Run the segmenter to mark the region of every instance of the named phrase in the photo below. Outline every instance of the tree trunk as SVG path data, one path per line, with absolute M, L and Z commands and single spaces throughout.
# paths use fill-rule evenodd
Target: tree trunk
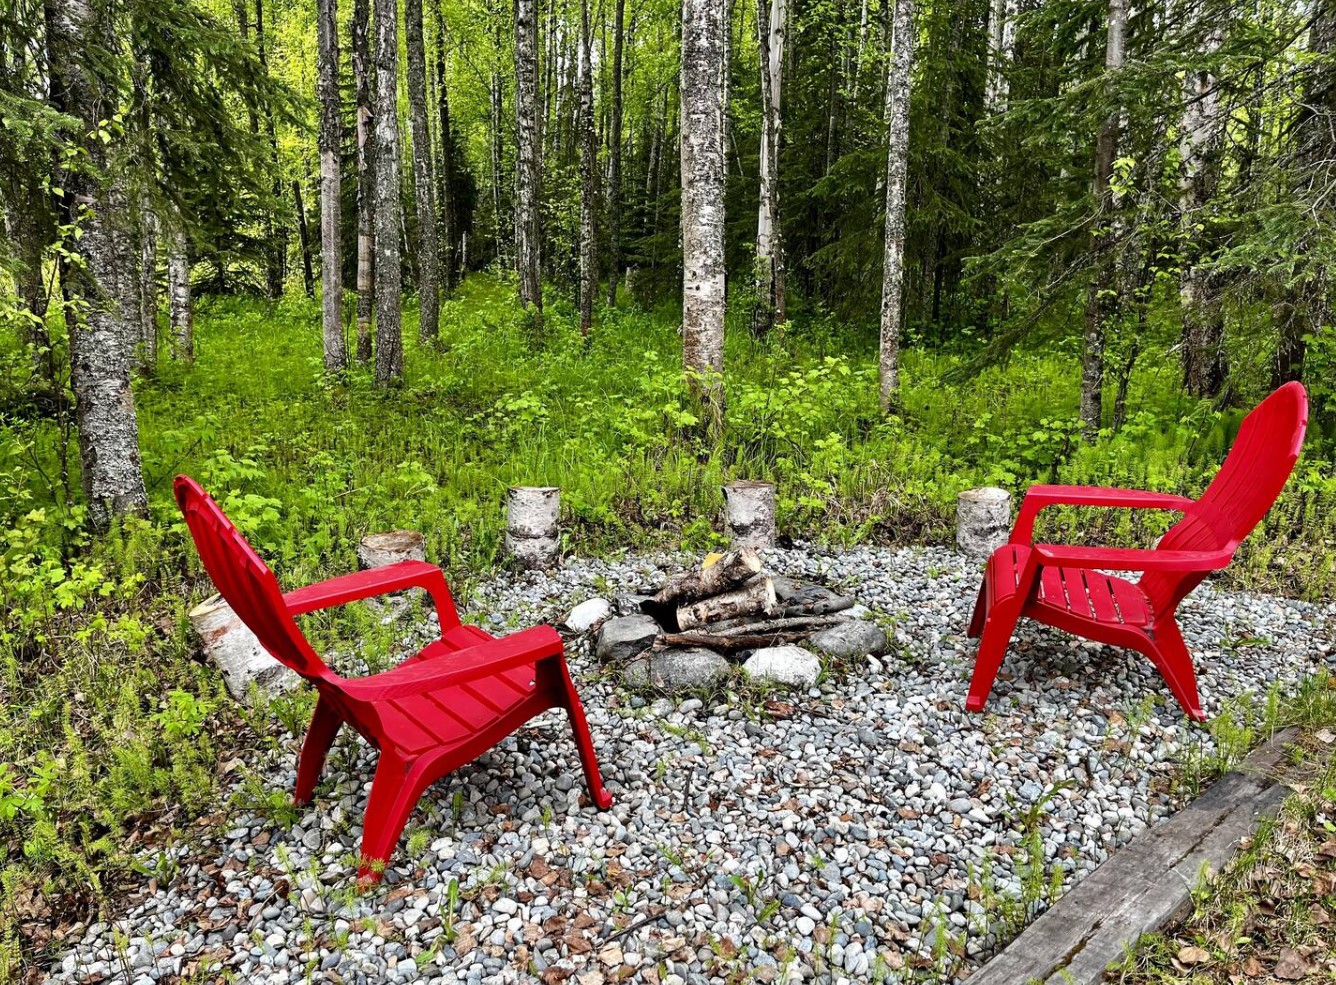
M 403 353 L 401 333 L 401 265 L 400 242 L 401 229 L 399 136 L 397 112 L 398 25 L 396 0 L 376 0 L 374 149 L 375 161 L 375 314 L 376 328 L 375 383 L 381 389 L 399 384 L 403 375 Z
M 138 301 L 139 305 L 139 321 L 141 328 L 141 370 L 151 374 L 156 367 L 159 344 L 157 318 L 158 297 L 156 276 L 158 224 L 148 197 L 145 193 L 140 198 L 138 230 L 140 253 Z
M 107 148 L 99 135 L 103 111 L 114 91 L 90 64 L 86 51 L 110 38 L 113 27 L 107 0 L 47 0 L 45 13 L 52 96 L 58 108 L 77 119 L 85 140 L 86 159 L 64 176 L 63 185 L 70 211 L 65 220 L 79 223 L 83 236 L 69 240 L 78 261 L 65 264 L 63 282 L 70 304 L 67 313 L 83 488 L 94 528 L 106 529 L 114 516 L 145 510 L 147 498 L 142 475 L 131 369 L 133 339 L 137 336 L 138 312 L 124 309 L 125 278 L 133 278 L 132 239 L 124 225 L 130 215 L 120 167 L 108 172 Z
M 502 76 L 499 69 L 494 68 L 491 77 L 490 87 L 491 139 L 490 143 L 491 159 L 491 186 L 495 247 L 498 267 L 509 267 L 509 253 L 505 239 L 506 225 L 504 221 L 502 192 L 505 182 L 502 140 L 503 110 Z
M 702 401 L 705 420 L 712 434 L 721 435 L 724 422 L 723 351 L 726 292 L 724 252 L 724 166 L 722 143 L 723 10 L 717 0 L 683 0 L 681 51 L 681 199 L 683 263 L 683 323 L 684 365 L 690 385 Z
M 291 183 L 299 236 L 299 244 L 303 265 L 303 288 L 308 298 L 314 299 L 314 264 L 309 236 L 308 219 L 301 190 L 300 182 L 294 178 Z
M 272 298 L 281 297 L 286 279 L 286 270 L 288 246 L 288 229 L 281 219 L 277 221 L 271 211 L 268 218 L 268 227 L 266 265 L 266 279 L 268 295 Z M 280 160 L 275 118 L 271 104 L 266 100 L 264 109 L 267 135 L 270 147 L 270 166 L 272 170 L 272 209 L 278 209 L 283 199 L 282 177 L 280 171 Z M 255 0 L 255 33 L 258 58 L 265 75 L 269 74 L 267 56 L 266 33 L 264 11 L 264 0 Z
M 168 243 L 169 250 L 168 265 L 169 311 L 172 332 L 172 346 L 174 358 L 189 363 L 194 361 L 193 326 L 189 260 L 185 233 L 175 229 L 170 235 Z
M 591 58 L 591 38 L 589 14 L 589 0 L 581 0 L 581 29 L 579 49 L 579 108 L 581 198 L 580 219 L 580 268 L 579 315 L 581 336 L 588 338 L 592 325 L 593 299 L 598 287 L 597 242 L 596 237 L 597 155 Z
M 542 313 L 540 228 L 538 212 L 540 197 L 540 158 L 541 138 L 538 127 L 537 108 L 538 65 L 537 60 L 537 0 L 515 0 L 515 36 L 517 145 L 516 260 L 521 304 L 540 321 Z
M 438 192 L 439 240 L 442 262 L 442 289 L 447 296 L 452 292 L 456 283 L 459 264 L 456 246 L 457 226 L 454 197 L 454 174 L 455 170 L 453 136 L 447 85 L 447 63 L 444 11 L 438 7 L 440 30 L 436 65 L 440 152 L 436 174 Z
M 434 174 L 427 111 L 426 66 L 422 0 L 405 0 L 405 35 L 407 54 L 407 83 L 413 152 L 413 177 L 418 219 L 418 287 L 420 311 L 419 338 L 425 342 L 434 342 L 439 334 L 439 252 Z
M 1092 236 L 1092 255 L 1097 266 L 1088 291 L 1085 325 L 1080 404 L 1083 437 L 1088 441 L 1094 441 L 1102 424 L 1105 338 L 1107 324 L 1117 315 L 1119 290 L 1114 282 L 1115 265 L 1107 254 L 1114 238 L 1112 234 L 1114 197 L 1111 180 L 1118 146 L 1121 111 L 1116 107 L 1101 126 L 1096 140 L 1094 192 L 1097 209 Z M 1106 54 L 1106 84 L 1122 69 L 1125 57 L 1125 35 L 1127 16 L 1127 0 L 1109 0 Z
M 1213 250 L 1213 238 L 1205 212 L 1217 193 L 1224 132 L 1219 120 L 1219 100 L 1212 71 L 1188 71 L 1184 83 L 1184 109 L 1179 127 L 1182 170 L 1180 189 L 1181 229 L 1187 258 L 1180 276 L 1180 299 L 1182 311 L 1181 357 L 1185 392 L 1197 398 L 1214 397 L 1220 392 L 1227 371 L 1224 348 L 1224 319 L 1211 274 L 1202 265 Z M 1222 42 L 1218 27 L 1209 32 L 1207 44 L 1212 51 Z
M 915 43 L 914 0 L 894 0 L 894 51 L 888 67 L 886 111 L 888 149 L 885 184 L 884 264 L 880 320 L 880 407 L 887 413 L 899 399 L 899 341 L 902 328 L 905 237 L 905 209 L 909 138 L 910 87 Z
M 781 100 L 784 47 L 787 30 L 787 0 L 770 0 L 767 14 L 767 0 L 757 0 L 757 32 L 760 60 L 761 97 L 760 196 L 756 246 L 756 283 L 757 305 L 753 326 L 757 334 L 764 336 L 774 325 L 785 321 L 785 287 L 781 235 L 778 227 L 779 205 L 779 148 L 782 129 Z
M 609 272 L 607 297 L 609 306 L 616 304 L 621 265 L 622 165 L 624 25 L 625 0 L 614 0 L 614 32 L 612 66 L 612 100 L 609 133 L 609 163 L 606 201 L 609 244 Z
M 352 58 L 355 81 L 356 102 L 357 190 L 358 222 L 356 287 L 357 295 L 357 340 L 356 357 L 359 363 L 367 364 L 372 358 L 372 324 L 374 300 L 374 144 L 372 138 L 372 90 L 369 36 L 369 0 L 355 0 L 352 27 Z
M 323 357 L 326 373 L 342 373 L 348 365 L 342 318 L 341 187 L 340 154 L 342 131 L 339 83 L 339 57 L 337 15 L 337 0 L 317 0 L 318 77 L 319 115 L 318 145 L 320 174 L 322 318 Z M 303 234 L 303 252 L 309 279 L 309 248 Z M 299 219 L 306 230 L 304 210 L 299 209 Z M 300 190 L 294 181 L 294 188 L 300 202 Z
M 1015 0 L 991 0 L 989 8 L 989 58 L 986 71 L 987 79 L 985 106 L 989 112 L 997 112 L 1005 108 L 1008 91 L 1006 67 L 1010 61 L 1014 38 Z

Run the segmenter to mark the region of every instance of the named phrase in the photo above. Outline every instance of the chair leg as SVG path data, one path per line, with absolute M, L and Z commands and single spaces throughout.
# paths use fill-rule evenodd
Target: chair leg
M 299 806 L 309 803 L 327 755 L 342 723 L 342 718 L 336 709 L 324 696 L 320 696 L 300 754 L 294 796 L 294 802 Z
M 1009 602 L 991 607 L 984 624 L 966 704 L 967 711 L 982 712 L 1002 662 L 1013 631 L 1019 618 L 1020 606 Z
M 968 638 L 979 638 L 983 631 L 987 614 L 987 606 L 986 602 L 988 586 L 988 578 L 986 574 L 981 582 L 976 603 L 967 632 Z
M 613 799 L 604 786 L 599 769 L 591 735 L 581 701 L 563 658 L 559 664 L 560 687 L 564 693 L 563 704 L 568 714 L 574 737 L 580 756 L 587 788 L 591 799 L 599 810 L 608 810 Z
M 359 885 L 365 888 L 380 881 L 384 867 L 395 848 L 411 813 L 425 785 L 419 763 L 405 760 L 390 751 L 381 751 L 364 817 L 358 878 Z
M 1154 626 L 1149 654 L 1177 700 L 1188 716 L 1197 722 L 1207 719 L 1201 707 L 1192 659 L 1176 621 L 1170 616 Z

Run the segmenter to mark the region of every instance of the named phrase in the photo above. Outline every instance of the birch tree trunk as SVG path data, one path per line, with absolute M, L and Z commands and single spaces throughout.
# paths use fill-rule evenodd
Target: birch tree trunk
M 348 364 L 342 320 L 341 180 L 339 155 L 342 135 L 342 127 L 339 86 L 339 57 L 337 15 L 337 0 L 317 0 L 318 81 L 319 111 L 318 147 L 320 167 L 322 319 L 324 369 L 331 373 L 342 373 Z
M 580 272 L 579 311 L 581 336 L 588 338 L 591 329 L 593 301 L 598 284 L 597 244 L 596 237 L 597 155 L 591 58 L 591 38 L 588 0 L 580 0 L 581 25 L 580 30 L 578 64 L 581 198 L 580 219 Z
M 1117 314 L 1119 292 L 1114 282 L 1114 264 L 1107 254 L 1114 238 L 1112 234 L 1114 197 L 1111 180 L 1117 150 L 1122 112 L 1117 106 L 1099 129 L 1096 143 L 1093 194 L 1098 208 L 1092 234 L 1092 254 L 1095 258 L 1096 270 L 1088 290 L 1084 339 L 1080 404 L 1083 436 L 1088 441 L 1093 441 L 1102 425 L 1105 338 L 1107 325 Z M 1127 0 L 1109 0 L 1106 52 L 1106 84 L 1122 69 L 1125 58 L 1125 35 L 1127 16 Z
M 191 296 L 190 271 L 186 237 L 183 231 L 173 230 L 168 239 L 169 252 L 168 261 L 169 314 L 172 333 L 172 347 L 174 358 L 189 363 L 194 361 L 193 328 L 193 316 Z
M 1213 71 L 1188 71 L 1184 81 L 1184 109 L 1180 124 L 1180 156 L 1182 163 L 1180 194 L 1181 225 L 1187 257 L 1179 281 L 1182 316 L 1181 357 L 1185 392 L 1199 398 L 1216 396 L 1222 388 L 1227 370 L 1224 349 L 1224 320 L 1211 275 L 1202 265 L 1211 250 L 1211 235 L 1204 212 L 1217 194 L 1223 133 L 1219 118 L 1219 100 Z M 1218 26 L 1208 32 L 1207 47 L 1213 52 L 1222 41 Z
M 399 384 L 403 374 L 403 356 L 401 332 L 401 269 L 400 238 L 401 230 L 399 132 L 397 123 L 398 25 L 396 0 L 375 0 L 375 65 L 376 92 L 374 121 L 375 187 L 375 313 L 376 329 L 375 382 L 378 387 L 387 388 Z
M 299 181 L 293 178 L 291 184 L 299 237 L 299 248 L 301 253 L 303 268 L 303 289 L 308 298 L 314 299 L 314 270 L 307 215 Z
M 1005 68 L 1010 61 L 1014 40 L 1015 0 L 991 0 L 989 11 L 989 59 L 986 71 L 987 75 L 985 106 L 991 113 L 1004 109 L 1008 93 L 1008 84 Z
M 271 298 L 280 298 L 283 292 L 286 279 L 289 235 L 286 225 L 270 213 L 268 220 L 266 277 L 268 294 Z M 270 166 L 272 170 L 272 191 L 275 208 L 282 201 L 283 191 L 276 123 L 272 105 L 267 100 L 263 106 L 270 151 Z M 265 75 L 269 74 L 267 55 L 267 39 L 264 12 L 264 0 L 255 0 L 255 34 L 257 55 Z
M 493 68 L 489 87 L 491 122 L 491 189 L 495 245 L 498 267 L 509 267 L 508 245 L 505 240 L 505 223 L 503 217 L 502 191 L 505 184 L 502 145 L 503 111 L 502 77 L 499 68 Z
M 616 305 L 621 264 L 622 163 L 624 26 L 625 0 L 614 0 L 614 30 L 612 68 L 612 102 L 609 129 L 609 163 L 606 202 L 609 243 L 608 305 Z
M 139 286 L 138 290 L 140 337 L 142 347 L 141 368 L 150 374 L 156 366 L 159 343 L 157 319 L 158 294 L 156 277 L 158 224 L 147 194 L 141 194 L 138 220 L 139 250 Z
M 779 204 L 779 150 L 782 127 L 782 71 L 787 23 L 787 0 L 770 0 L 767 14 L 767 0 L 757 0 L 757 32 L 760 60 L 762 123 L 760 155 L 760 196 L 756 248 L 756 284 L 757 304 L 753 326 L 756 333 L 763 336 L 776 324 L 785 321 L 785 287 L 781 237 L 778 226 Z
M 369 35 L 370 0 L 355 0 L 352 27 L 352 59 L 355 82 L 356 108 L 356 143 L 358 227 L 356 285 L 357 299 L 356 358 L 359 363 L 366 364 L 372 359 L 372 322 L 374 306 L 374 244 L 375 240 L 374 205 L 374 145 L 372 137 L 373 108 Z
M 517 147 L 516 257 L 520 302 L 540 323 L 542 314 L 540 229 L 539 222 L 541 136 L 538 129 L 537 106 L 538 67 L 537 60 L 537 0 L 515 0 L 515 36 Z
M 52 92 L 56 106 L 79 121 L 80 130 L 86 134 L 85 160 L 64 176 L 65 201 L 71 204 L 68 219 L 78 222 L 83 236 L 69 240 L 79 261 L 64 265 L 63 283 L 69 304 L 67 311 L 82 483 L 94 527 L 105 530 L 114 516 L 145 510 L 147 497 L 142 475 L 131 370 L 133 341 L 137 334 L 139 311 L 125 309 L 126 277 L 133 279 L 132 238 L 124 225 L 130 215 L 121 169 L 107 170 L 107 149 L 98 132 L 110 87 L 88 66 L 87 49 L 110 38 L 113 27 L 107 0 L 46 0 L 45 11 Z
M 422 0 L 405 0 L 405 28 L 407 55 L 407 83 L 413 154 L 413 176 L 418 219 L 418 287 L 420 311 L 419 338 L 425 342 L 434 342 L 439 334 L 439 249 L 431 138 L 427 114 L 426 65 Z
M 684 365 L 691 386 L 703 402 L 707 426 L 716 435 L 723 431 L 724 397 L 722 384 L 724 325 L 726 293 L 724 253 L 724 179 L 722 99 L 724 13 L 718 0 L 683 0 L 681 51 L 681 131 L 680 135 L 683 269 L 683 325 Z
M 442 289 L 447 296 L 454 290 L 458 269 L 458 255 L 455 244 L 457 233 L 453 186 L 455 166 L 452 126 L 447 85 L 447 58 L 444 14 L 438 6 L 440 29 L 436 66 L 438 113 L 438 131 L 440 150 L 436 172 L 438 193 L 439 237 L 442 262 Z
M 883 273 L 880 320 L 879 368 L 880 383 L 879 394 L 881 410 L 888 412 L 899 398 L 899 341 L 902 327 L 905 236 L 905 209 L 909 138 L 909 117 L 912 71 L 915 41 L 914 0 L 894 0 L 893 54 L 888 67 L 886 109 L 888 151 L 885 182 L 885 219 Z

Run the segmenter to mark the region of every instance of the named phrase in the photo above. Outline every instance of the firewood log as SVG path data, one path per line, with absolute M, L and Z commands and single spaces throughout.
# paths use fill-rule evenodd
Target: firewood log
M 769 617 L 778 614 L 778 605 L 772 580 L 767 576 L 757 576 L 741 587 L 721 594 L 717 594 L 688 605 L 679 606 L 676 612 L 678 630 L 687 631 L 705 624 L 761 612 Z
M 748 549 L 729 552 L 711 567 L 694 570 L 672 580 L 654 596 L 653 601 L 660 605 L 682 604 L 714 596 L 747 582 L 761 571 L 762 561 L 755 551 Z

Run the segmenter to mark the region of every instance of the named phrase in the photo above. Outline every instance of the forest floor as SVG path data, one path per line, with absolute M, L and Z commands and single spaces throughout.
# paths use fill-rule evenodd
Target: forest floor
M 405 313 L 406 382 L 390 394 L 376 391 L 366 366 L 333 381 L 321 372 L 319 310 L 305 300 L 204 299 L 197 310 L 197 362 L 187 367 L 165 359 L 135 386 L 151 512 L 96 538 L 86 532 L 70 422 L 46 396 L 25 389 L 30 360 L 0 345 L 0 950 L 0 982 L 45 969 L 53 942 L 122 909 L 126 889 L 143 888 L 145 846 L 180 837 L 219 812 L 252 759 L 242 788 L 258 811 L 281 811 L 282 764 L 310 709 L 295 699 L 249 714 L 232 707 L 213 668 L 198 663 L 186 613 L 210 592 L 170 496 L 171 477 L 184 470 L 202 481 L 289 586 L 353 569 L 357 539 L 369 532 L 410 527 L 426 534 L 428 557 L 443 566 L 463 599 L 478 585 L 501 585 L 503 494 L 510 483 L 561 486 L 564 552 L 586 558 L 682 549 L 697 555 L 722 544 L 719 486 L 733 477 L 775 481 L 783 538 L 810 538 L 822 546 L 948 544 L 958 491 L 991 483 L 1019 493 L 1031 482 L 1068 482 L 1198 492 L 1216 469 L 1245 407 L 1216 408 L 1181 397 L 1173 358 L 1144 359 L 1129 381 L 1127 422 L 1089 446 L 1077 440 L 1074 354 L 1035 348 L 1002 365 L 972 369 L 968 349 L 906 348 L 902 411 L 888 418 L 877 410 L 875 334 L 808 311 L 760 342 L 746 330 L 747 312 L 730 310 L 727 352 L 728 423 L 721 440 L 706 439 L 682 383 L 676 318 L 626 305 L 600 309 L 592 341 L 582 343 L 570 303 L 550 297 L 543 337 L 534 336 L 505 283 L 477 275 L 444 305 L 440 343 L 418 345 L 415 312 Z M 1336 488 L 1331 441 L 1315 419 L 1304 458 L 1281 500 L 1215 585 L 1226 593 L 1263 592 L 1321 604 L 1336 598 Z M 1046 517 L 1042 536 L 1145 546 L 1167 520 L 1146 511 L 1057 511 Z M 386 659 L 403 641 L 359 606 L 312 619 L 307 631 L 321 650 L 347 650 L 352 639 L 370 659 Z M 656 731 L 714 729 L 722 749 L 742 740 L 729 716 L 675 711 L 654 714 Z M 1252 674 L 1261 637 L 1241 615 L 1206 644 L 1236 651 Z M 1159 693 L 1148 677 L 1125 695 Z M 745 715 L 750 698 L 738 697 L 728 709 Z M 560 808 L 568 791 L 542 789 Z
M 738 678 L 706 694 L 672 700 L 626 690 L 616 670 L 596 666 L 585 638 L 569 648 L 614 806 L 605 814 L 588 806 L 565 720 L 553 712 L 427 792 L 386 872 L 385 888 L 360 898 L 353 892 L 357 839 L 375 752 L 356 736 L 342 736 L 312 808 L 287 807 L 299 735 L 288 735 L 266 756 L 232 764 L 228 802 L 185 834 L 144 854 L 140 884 L 118 918 L 97 923 L 51 969 L 57 981 L 305 981 L 315 974 L 350 982 L 613 982 L 957 980 L 1117 847 L 1174 811 L 1280 721 L 1281 700 L 1328 670 L 1336 628 L 1336 607 L 1204 588 L 1182 608 L 1185 635 L 1196 653 L 1209 727 L 1187 723 L 1148 661 L 1125 651 L 1087 644 L 1039 626 L 1023 627 L 985 717 L 962 712 L 973 647 L 963 636 L 977 578 L 976 564 L 950 550 L 869 548 L 829 551 L 807 547 L 774 553 L 773 570 L 826 581 L 870 607 L 895 641 L 885 658 L 831 667 L 808 693 L 756 695 Z M 637 591 L 673 558 L 633 557 L 613 561 L 571 560 L 553 574 L 505 576 L 477 585 L 467 600 L 474 620 L 494 628 L 554 620 L 588 596 Z M 431 620 L 398 626 L 394 651 L 412 651 L 434 631 Z

